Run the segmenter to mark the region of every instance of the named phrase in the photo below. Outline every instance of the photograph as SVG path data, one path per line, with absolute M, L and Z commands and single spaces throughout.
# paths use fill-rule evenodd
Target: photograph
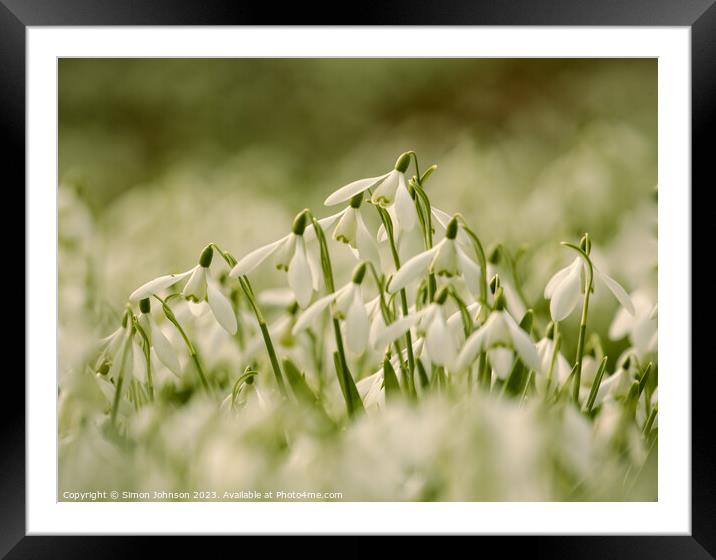
M 659 58 L 104 58 L 58 57 L 57 62 L 57 501 L 67 502 L 658 502 L 658 270 Z M 671 370 L 665 353 L 666 379 L 689 374 Z

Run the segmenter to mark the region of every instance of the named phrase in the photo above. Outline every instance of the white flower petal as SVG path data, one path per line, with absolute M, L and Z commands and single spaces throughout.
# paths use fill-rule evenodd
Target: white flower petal
M 439 275 L 445 275 L 449 277 L 455 276 L 459 273 L 458 262 L 458 258 L 455 241 L 450 239 L 445 239 L 436 246 L 437 250 L 434 258 L 430 264 L 429 270 Z
M 450 371 L 454 371 L 455 365 L 457 361 L 457 350 L 455 341 L 442 315 L 442 312 L 437 312 L 433 320 L 428 327 L 425 339 L 427 348 L 433 363 L 444 367 Z
M 438 244 L 433 249 L 420 253 L 403 264 L 389 282 L 388 289 L 389 293 L 395 293 L 406 286 L 414 280 L 425 274 L 430 263 L 442 244 Z
M 622 286 L 612 278 L 594 268 L 595 275 L 604 282 L 604 283 L 613 294 L 622 306 L 633 316 L 635 313 L 635 309 L 632 300 Z
M 135 339 L 131 345 L 131 356 L 132 354 L 131 365 L 132 371 L 134 378 L 143 383 L 147 381 L 147 364 L 144 352 Z
M 288 282 L 295 295 L 299 305 L 304 309 L 310 302 L 313 291 L 313 280 L 311 270 L 309 265 L 304 242 L 301 236 L 297 236 L 295 251 L 288 268 Z
M 504 318 L 510 333 L 513 344 L 524 364 L 529 368 L 539 371 L 540 367 L 540 361 L 536 346 L 529 336 L 515 321 L 508 313 L 503 311 Z
M 151 342 L 157 357 L 168 369 L 178 376 L 181 375 L 181 367 L 175 350 L 158 325 L 154 324 L 151 324 Z
M 368 316 L 363 302 L 359 292 L 357 292 L 347 312 L 345 324 L 346 340 L 346 344 L 349 350 L 355 354 L 362 354 L 365 350 L 368 342 L 369 330 L 369 325 Z
M 387 232 L 383 223 L 382 225 L 382 222 L 378 229 L 376 237 L 377 241 L 380 243 L 384 242 L 388 240 Z
M 230 302 L 220 289 L 216 281 L 209 275 L 207 281 L 208 296 L 207 301 L 217 321 L 229 334 L 234 335 L 237 331 L 237 323 L 236 316 Z
M 374 204 L 384 206 L 392 205 L 394 201 L 395 195 L 399 182 L 399 176 L 403 175 L 394 169 L 382 178 L 384 179 L 380 183 L 375 185 L 377 187 L 373 193 L 370 201 Z
M 345 243 L 355 248 L 356 244 L 357 217 L 358 211 L 350 206 L 345 212 L 338 222 L 333 233 L 333 239 L 340 242 Z
M 357 217 L 356 239 L 357 249 L 361 259 L 371 261 L 379 270 L 381 263 L 377 245 L 367 228 L 360 214 L 358 214 Z
M 634 319 L 625 308 L 620 307 L 617 312 L 611 325 L 608 332 L 608 337 L 612 340 L 618 340 L 624 338 L 632 329 L 634 325 Z
M 415 226 L 417 221 L 417 211 L 413 200 L 407 188 L 404 175 L 401 173 L 399 176 L 395 197 L 395 210 L 401 230 L 406 231 L 412 230 Z
M 249 253 L 241 259 L 237 263 L 230 272 L 230 276 L 236 278 L 249 273 L 270 256 L 277 250 L 281 243 L 285 241 L 287 237 L 285 237 L 274 242 L 259 248 Z
M 338 189 L 327 198 L 324 203 L 325 206 L 330 206 L 347 201 L 359 193 L 377 186 L 383 182 L 390 174 L 390 173 L 377 177 L 360 179 L 350 183 Z
M 331 228 L 351 207 L 347 207 L 337 213 L 318 220 L 321 229 L 325 232 Z M 313 240 L 317 237 L 313 223 L 309 223 L 306 227 L 303 234 L 304 240 L 308 242 Z
M 487 324 L 481 327 L 470 335 L 463 346 L 458 358 L 456 371 L 464 370 L 472 364 L 477 356 L 482 350 L 484 344 L 486 333 Z
M 204 266 L 197 265 L 194 269 L 192 274 L 182 292 L 182 297 L 198 302 L 203 301 L 206 297 L 206 282 L 207 270 Z
M 479 295 L 480 289 L 480 277 L 481 271 L 479 266 L 471 259 L 467 255 L 458 245 L 456 248 L 458 262 L 460 270 L 463 275 L 468 288 L 473 295 L 475 296 Z
M 554 287 L 551 295 L 550 308 L 551 317 L 555 321 L 560 321 L 566 318 L 574 309 L 578 301 L 580 294 L 580 268 L 571 266 L 569 271 L 558 284 Z
M 335 298 L 337 294 L 330 294 L 318 299 L 312 304 L 301 314 L 291 332 L 295 335 L 310 326 L 315 320 L 330 304 Z
M 564 281 L 564 280 L 575 268 L 579 268 L 580 263 L 578 256 L 571 264 L 555 273 L 548 282 L 544 290 L 544 295 L 545 299 L 551 299 L 555 288 Z
M 488 358 L 492 367 L 497 377 L 504 380 L 510 372 L 512 364 L 514 360 L 514 354 L 513 350 L 505 347 L 498 347 L 487 350 Z
M 130 301 L 138 301 L 150 297 L 154 294 L 171 286 L 177 283 L 192 273 L 194 269 L 192 269 L 183 273 L 161 276 L 150 281 L 135 290 L 129 297 Z
M 375 329 L 372 335 L 371 345 L 378 351 L 382 351 L 389 345 L 408 331 L 421 317 L 421 312 L 419 312 L 399 319 L 387 326 L 383 325 Z

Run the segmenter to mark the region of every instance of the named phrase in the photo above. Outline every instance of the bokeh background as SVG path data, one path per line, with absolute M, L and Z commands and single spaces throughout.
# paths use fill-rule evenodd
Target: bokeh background
M 98 334 L 106 334 L 131 290 L 159 274 L 189 269 L 204 245 L 213 240 L 238 255 L 285 234 L 295 213 L 307 206 L 324 216 L 323 199 L 336 188 L 356 178 L 377 175 L 390 168 L 401 151 L 416 149 L 423 166 L 440 165 L 427 187 L 434 205 L 448 212 L 462 211 L 487 245 L 502 241 L 511 252 L 524 252 L 519 265 L 529 300 L 538 311 L 547 309 L 541 294 L 545 282 L 572 256 L 558 246 L 561 240 L 576 240 L 586 230 L 593 236 L 596 261 L 630 291 L 640 287 L 656 297 L 657 65 L 656 59 L 63 59 L 59 61 L 60 293 L 61 364 L 71 368 Z M 591 319 L 594 329 L 605 333 L 617 305 L 610 297 L 596 294 Z M 626 341 L 605 342 L 610 355 L 618 355 Z M 274 274 L 261 280 L 268 287 L 282 279 Z

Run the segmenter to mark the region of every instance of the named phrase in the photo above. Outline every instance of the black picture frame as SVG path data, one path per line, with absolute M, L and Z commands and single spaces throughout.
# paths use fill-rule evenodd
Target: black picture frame
M 708 141 L 716 128 L 716 0 L 539 0 L 512 0 L 506 3 L 454 0 L 437 3 L 426 0 L 369 2 L 357 9 L 334 13 L 319 4 L 298 3 L 277 8 L 266 3 L 249 4 L 226 1 L 179 3 L 175 0 L 114 1 L 82 0 L 0 0 L 0 126 L 6 143 L 2 155 L 5 192 L 20 192 L 19 185 L 25 185 L 25 87 L 26 27 L 31 26 L 168 25 L 283 25 L 287 24 L 376 25 L 548 25 L 571 26 L 686 26 L 691 28 L 692 82 L 692 195 L 715 184 L 709 169 L 713 154 Z M 508 539 L 500 538 L 500 554 L 527 551 L 532 557 L 553 556 L 560 558 L 617 558 L 639 556 L 646 558 L 716 558 L 716 468 L 712 431 L 713 419 L 711 401 L 712 371 L 694 368 L 679 373 L 692 378 L 692 536 L 554 537 Z M 135 553 L 146 548 L 140 537 L 113 537 L 111 546 L 101 537 L 25 537 L 25 427 L 24 378 L 15 371 L 6 371 L 3 386 L 6 394 L 16 396 L 11 407 L 0 408 L 0 555 L 10 558 L 78 557 L 111 557 Z M 706 225 L 691 228 L 694 247 L 709 251 Z M 698 347 L 703 346 L 711 329 L 691 330 Z M 207 549 L 184 538 L 180 544 L 183 553 Z M 694 274 L 693 291 L 697 295 L 707 281 Z M 371 544 L 357 544 L 350 546 L 357 554 L 370 552 Z M 293 544 L 272 545 L 272 554 L 279 554 Z M 6 250 L 13 252 L 11 236 Z M 689 280 L 688 270 L 683 272 L 685 281 Z

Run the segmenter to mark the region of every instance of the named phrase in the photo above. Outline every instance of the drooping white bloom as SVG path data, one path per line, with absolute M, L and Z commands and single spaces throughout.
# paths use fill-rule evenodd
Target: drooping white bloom
M 448 223 L 445 238 L 432 248 L 421 253 L 404 263 L 392 278 L 388 286 L 388 292 L 395 293 L 417 279 L 429 272 L 448 277 L 463 276 L 470 289 L 476 290 L 479 284 L 480 268 L 475 262 L 470 259 L 456 240 L 458 228 L 457 220 L 454 218 Z
M 152 349 L 155 353 L 160 362 L 164 364 L 170 371 L 177 375 L 181 375 L 181 368 L 176 351 L 150 313 L 150 300 L 146 298 L 140 301 L 140 309 L 141 313 L 138 319 L 139 324 L 144 332 Z
M 368 346 L 369 336 L 369 316 L 366 304 L 363 299 L 361 287 L 366 271 L 366 263 L 361 263 L 356 267 L 351 281 L 340 289 L 317 300 L 306 309 L 296 322 L 292 330 L 294 335 L 309 327 L 326 308 L 333 304 L 334 315 L 345 323 L 346 345 L 350 351 L 356 354 L 362 354 Z
M 526 332 L 522 330 L 512 317 L 504 308 L 504 296 L 497 293 L 495 309 L 488 317 L 484 324 L 467 339 L 460 353 L 458 360 L 458 371 L 470 366 L 481 351 L 486 351 L 491 364 L 498 377 L 505 378 L 509 372 L 516 352 L 525 364 L 536 371 L 540 371 L 541 363 L 538 351 L 534 343 Z
M 536 347 L 540 360 L 541 367 L 536 371 L 538 378 L 546 384 L 546 382 L 555 347 L 555 341 L 551 338 L 546 336 L 537 342 Z M 571 371 L 571 367 L 562 353 L 558 352 L 555 358 L 552 374 L 552 382 L 561 385 L 567 380 Z
M 584 274 L 587 274 L 587 265 L 580 256 L 577 256 L 571 264 L 557 272 L 549 281 L 544 290 L 544 298 L 550 300 L 550 313 L 553 321 L 561 321 L 571 314 L 575 308 L 582 290 L 583 283 L 582 279 Z M 630 297 L 621 285 L 606 274 L 599 271 L 597 267 L 593 266 L 594 285 L 603 284 L 608 288 L 623 307 L 633 316 L 635 309 Z
M 332 206 L 349 200 L 360 193 L 372 190 L 370 202 L 385 208 L 393 208 L 397 222 L 405 231 L 413 229 L 418 219 L 417 212 L 414 201 L 408 189 L 405 176 L 405 172 L 409 164 L 410 158 L 408 153 L 400 155 L 393 170 L 380 176 L 362 179 L 352 182 L 340 188 L 330 195 L 323 203 L 327 206 Z
M 180 274 L 162 276 L 148 282 L 134 291 L 130 296 L 130 301 L 138 301 L 148 298 L 188 277 L 187 281 L 182 291 L 182 296 L 188 300 L 197 303 L 206 301 L 218 323 L 230 334 L 235 334 L 237 330 L 236 316 L 229 300 L 222 292 L 216 280 L 211 274 L 210 267 L 213 256 L 213 249 L 210 244 L 201 253 L 198 264 L 190 270 Z
M 309 261 L 304 236 L 307 218 L 306 211 L 299 214 L 294 221 L 291 233 L 274 242 L 254 250 L 239 260 L 229 274 L 234 278 L 248 274 L 268 258 L 273 257 L 275 268 L 288 272 L 288 283 L 294 294 L 299 305 L 304 308 L 310 303 L 314 289 L 314 273 Z
M 609 339 L 618 340 L 627 336 L 635 349 L 642 355 L 656 350 L 658 336 L 657 332 L 658 326 L 656 316 L 656 306 L 644 290 L 639 290 L 631 294 L 631 299 L 634 305 L 634 315 L 629 314 L 623 307 L 618 310 L 609 329 Z
M 596 407 L 604 403 L 609 400 L 613 400 L 619 397 L 623 397 L 628 393 L 633 381 L 636 379 L 633 373 L 631 373 L 629 366 L 629 358 L 612 375 L 603 379 L 597 393 L 594 405 Z
M 361 192 L 350 200 L 350 205 L 339 212 L 318 221 L 320 225 L 327 233 L 331 234 L 333 239 L 346 244 L 350 247 L 357 258 L 367 260 L 380 267 L 381 263 L 377 245 L 374 236 L 370 233 L 362 215 L 361 207 L 363 196 Z M 309 240 L 316 236 L 313 225 L 309 225 L 304 234 L 305 239 Z

